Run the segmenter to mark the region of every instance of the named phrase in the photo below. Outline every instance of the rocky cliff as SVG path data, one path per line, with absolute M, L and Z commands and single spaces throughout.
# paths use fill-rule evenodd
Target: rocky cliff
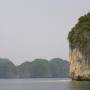
M 69 33 L 68 37 L 70 50 L 69 51 L 70 67 L 70 77 L 75 80 L 90 80 L 90 13 L 89 13 L 85 15 L 80 17 L 77 24 L 76 24 L 74 28 L 72 28 L 72 29 Z
M 25 62 L 20 65 L 16 67 L 17 73 L 17 78 L 30 78 L 31 76 L 31 62 L 27 62 L 29 61 Z
M 16 68 L 14 64 L 8 59 L 4 58 L 0 58 L 0 78 L 16 78 Z
M 57 58 L 55 58 L 49 61 L 45 59 L 35 59 L 34 61 L 30 62 L 29 61 L 25 62 L 20 65 L 16 66 L 8 59 L 2 58 L 0 58 L 0 79 L 3 78 L 64 78 L 69 77 L 69 65 L 68 61 Z

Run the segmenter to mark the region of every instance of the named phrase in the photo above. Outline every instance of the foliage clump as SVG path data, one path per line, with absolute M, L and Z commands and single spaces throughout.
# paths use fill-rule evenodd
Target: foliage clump
M 80 17 L 78 20 L 77 24 L 75 25 L 69 33 L 68 37 L 70 48 L 73 48 L 71 49 L 76 48 L 83 49 L 85 46 L 90 40 L 90 13 L 89 13 L 85 15 Z

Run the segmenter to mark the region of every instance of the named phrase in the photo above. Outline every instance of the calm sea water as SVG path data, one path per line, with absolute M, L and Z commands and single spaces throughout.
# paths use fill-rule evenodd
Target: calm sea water
M 81 81 L 76 82 L 78 81 L 72 81 L 68 79 L 0 79 L 0 90 L 90 90 L 90 82 L 85 81 L 79 82 Z

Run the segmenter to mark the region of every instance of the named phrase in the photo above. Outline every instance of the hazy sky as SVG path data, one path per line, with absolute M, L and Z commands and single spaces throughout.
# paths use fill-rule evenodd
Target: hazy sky
M 69 60 L 68 59 L 68 44 L 67 39 L 68 33 L 77 21 L 78 17 L 90 11 L 90 0 L 0 0 L 0 57 L 3 58 L 8 58 L 16 64 L 19 64 L 27 60 L 31 61 L 36 58 L 43 58 L 50 59 L 54 57 L 58 57 Z

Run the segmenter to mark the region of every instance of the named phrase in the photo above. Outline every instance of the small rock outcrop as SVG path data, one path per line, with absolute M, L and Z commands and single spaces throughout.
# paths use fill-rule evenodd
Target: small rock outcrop
M 70 77 L 74 80 L 90 80 L 90 13 L 89 13 L 85 15 L 80 17 L 76 25 L 72 29 L 69 33 L 68 37 L 69 43 L 69 50 L 70 48 L 69 52 L 70 66 Z

